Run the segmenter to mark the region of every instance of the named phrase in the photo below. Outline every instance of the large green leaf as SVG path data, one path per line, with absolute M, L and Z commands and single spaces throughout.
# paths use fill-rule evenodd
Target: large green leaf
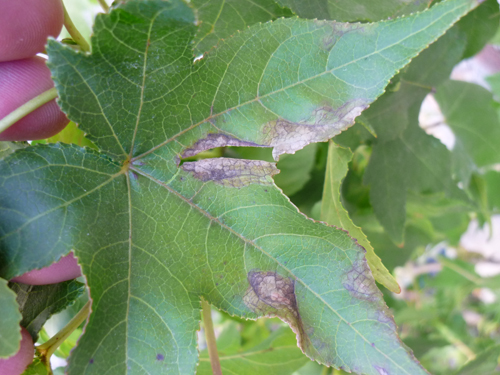
M 14 292 L 8 288 L 6 280 L 0 278 L 0 358 L 6 358 L 15 354 L 20 349 L 21 334 L 19 325 L 22 317 L 21 317 L 16 300 L 16 296 Z
M 12 290 L 16 292 L 18 305 L 23 317 L 21 325 L 26 328 L 33 338 L 34 343 L 38 338 L 38 333 L 49 317 L 63 310 L 70 305 L 84 292 L 85 285 L 75 280 L 69 280 L 58 284 L 42 285 L 35 286 L 18 283 L 12 283 L 10 286 Z
M 273 157 L 297 151 L 312 142 L 327 140 L 347 127 L 361 111 L 380 95 L 392 75 L 478 3 L 471 0 L 448 0 L 437 5 L 429 11 L 393 21 L 365 25 L 290 19 L 256 25 L 223 42 L 203 59 L 193 64 L 190 45 L 196 31 L 193 14 L 183 2 L 139 1 L 120 4 L 109 14 L 96 18 L 91 55 L 82 54 L 51 40 L 48 45 L 49 61 L 64 112 L 87 133 L 102 152 L 70 145 L 39 145 L 18 151 L 0 164 L 1 274 L 8 278 L 51 263 L 74 248 L 90 287 L 93 311 L 84 334 L 69 360 L 69 373 L 148 373 L 191 374 L 197 365 L 196 332 L 199 325 L 200 296 L 229 313 L 248 318 L 277 315 L 293 327 L 303 352 L 320 362 L 364 374 L 421 374 L 426 373 L 396 335 L 396 327 L 367 266 L 363 249 L 343 231 L 307 220 L 271 182 L 276 166 L 267 162 L 232 159 L 208 159 L 180 164 L 178 160 L 218 146 L 273 146 Z
M 348 164 L 352 158 L 352 152 L 348 149 L 340 147 L 330 140 L 329 145 L 327 168 L 325 178 L 325 183 L 321 209 L 321 220 L 327 223 L 347 230 L 352 237 L 357 239 L 358 243 L 366 250 L 366 256 L 368 264 L 376 280 L 393 292 L 398 293 L 401 291 L 397 282 L 381 262 L 380 258 L 376 255 L 372 246 L 361 229 L 353 223 L 341 202 L 340 194 L 341 184 L 348 170 Z
M 291 11 L 278 5 L 274 0 L 193 0 L 191 3 L 197 12 L 198 21 L 201 22 L 199 29 L 196 35 L 194 51 L 196 55 L 204 53 L 217 44 L 219 40 L 228 38 L 238 30 L 243 30 L 249 26 L 261 22 L 265 22 L 282 17 L 289 17 L 292 15 Z

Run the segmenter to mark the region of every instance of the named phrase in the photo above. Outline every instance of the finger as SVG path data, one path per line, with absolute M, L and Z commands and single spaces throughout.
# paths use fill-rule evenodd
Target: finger
M 64 18 L 61 0 L 1 0 L 0 23 L 0 61 L 7 61 L 27 58 L 33 56 L 37 53 L 42 52 L 49 36 L 55 37 L 59 35 L 62 27 Z
M 30 271 L 11 280 L 11 281 L 31 285 L 43 285 L 56 283 L 76 278 L 82 275 L 80 266 L 78 265 L 77 260 L 71 252 L 70 254 L 62 258 L 57 262 L 48 267 L 37 270 Z
M 23 373 L 26 368 L 33 360 L 34 354 L 34 350 L 33 341 L 31 336 L 25 328 L 21 327 L 21 336 L 22 336 L 20 349 L 14 356 L 4 359 L 0 359 L 0 374 L 9 375 L 19 375 Z
M 5 62 L 0 62 L 0 119 L 38 95 L 54 86 L 51 76 L 50 71 L 45 64 L 45 59 L 38 57 L 33 57 L 27 59 Z M 58 133 L 69 121 L 66 117 L 60 110 L 54 99 L 24 117 L 6 130 L 0 134 L 0 140 L 9 141 L 33 140 L 47 138 Z

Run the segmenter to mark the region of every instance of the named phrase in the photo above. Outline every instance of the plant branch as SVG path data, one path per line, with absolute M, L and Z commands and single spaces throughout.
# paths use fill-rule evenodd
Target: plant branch
M 109 7 L 105 0 L 98 0 L 99 3 L 105 12 L 108 12 L 109 11 Z
M 19 120 L 43 105 L 57 97 L 57 92 L 55 88 L 52 88 L 35 97 L 16 109 L 0 120 L 0 133 L 4 131 Z
M 216 344 L 216 340 L 212 321 L 210 304 L 202 298 L 202 312 L 205 332 L 208 351 L 210 359 L 213 375 L 222 375 L 222 372 L 218 355 Z
M 90 46 L 85 39 L 78 30 L 71 19 L 63 2 L 64 18 L 64 25 L 71 36 L 76 43 L 80 46 L 81 50 L 85 52 L 89 52 L 90 50 Z
M 37 347 L 37 351 L 40 353 L 40 357 L 46 362 L 48 362 L 51 356 L 64 341 L 70 336 L 73 331 L 81 325 L 87 318 L 90 312 L 91 301 L 88 301 L 80 311 L 72 318 L 68 324 L 49 340 L 41 345 Z

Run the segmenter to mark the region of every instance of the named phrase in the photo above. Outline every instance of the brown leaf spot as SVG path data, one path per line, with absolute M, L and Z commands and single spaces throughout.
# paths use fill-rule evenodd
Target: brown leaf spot
M 352 268 L 344 275 L 344 279 L 343 286 L 349 291 L 351 295 L 359 299 L 374 301 L 379 298 L 379 293 L 372 275 L 365 258 L 363 257 L 354 263 Z
M 194 177 L 202 181 L 213 181 L 223 186 L 240 188 L 254 183 L 267 185 L 272 184 L 272 180 L 268 178 L 279 172 L 274 163 L 262 161 L 221 158 L 213 158 L 211 159 L 205 159 L 194 162 L 186 162 L 180 167 L 186 171 L 191 172 Z
M 310 343 L 309 339 L 305 332 L 301 318 L 298 310 L 295 292 L 294 282 L 291 278 L 284 277 L 273 271 L 264 272 L 258 271 L 249 271 L 247 278 L 249 283 L 249 287 L 244 295 L 243 300 L 247 307 L 257 314 L 270 317 L 274 316 L 278 317 L 290 325 L 292 329 L 297 335 L 298 344 L 304 350 Z
M 319 107 L 313 111 L 309 117 L 299 122 L 292 122 L 281 118 L 270 122 L 265 125 L 263 131 L 265 136 L 263 144 L 268 144 L 273 147 L 273 158 L 278 161 L 279 155 L 286 153 L 294 153 L 311 143 L 326 141 L 338 134 L 353 124 L 355 119 L 368 105 L 366 100 L 360 99 L 347 102 L 339 108 L 333 108 L 327 105 Z

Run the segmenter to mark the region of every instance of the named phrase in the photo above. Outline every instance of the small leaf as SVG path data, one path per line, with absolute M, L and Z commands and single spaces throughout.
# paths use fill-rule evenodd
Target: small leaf
M 341 183 L 345 176 L 348 170 L 348 164 L 352 158 L 352 153 L 349 149 L 341 148 L 331 141 L 329 143 L 328 159 L 325 179 L 325 183 L 321 211 L 321 220 L 327 223 L 347 230 L 352 237 L 366 250 L 366 258 L 376 282 L 377 281 L 394 293 L 400 293 L 401 290 L 397 282 L 382 263 L 380 259 L 375 253 L 374 249 L 361 229 L 353 223 L 340 200 L 340 193 Z
M 18 142 L 0 141 L 0 159 L 2 159 L 17 150 L 25 147 L 29 144 L 26 143 Z
M 33 362 L 29 365 L 23 373 L 22 375 L 50 375 L 45 364 L 39 358 L 35 358 Z
M 47 320 L 53 315 L 63 310 L 74 302 L 84 291 L 85 285 L 75 280 L 71 280 L 56 284 L 34 286 L 17 283 L 11 283 L 10 287 L 17 295 L 16 299 L 19 305 L 19 308 L 23 317 L 21 325 L 26 328 L 31 335 L 35 343 L 38 338 L 38 333 Z
M 74 122 L 70 122 L 62 131 L 55 135 L 47 139 L 39 141 L 33 141 L 32 144 L 43 143 L 54 143 L 61 142 L 69 144 L 75 144 L 79 146 L 86 147 L 97 148 L 90 140 L 85 137 L 85 133 L 77 127 L 77 126 Z
M 19 351 L 21 338 L 20 325 L 21 317 L 16 300 L 16 296 L 14 292 L 8 288 L 6 280 L 0 278 L 0 358 L 7 358 L 15 354 Z

